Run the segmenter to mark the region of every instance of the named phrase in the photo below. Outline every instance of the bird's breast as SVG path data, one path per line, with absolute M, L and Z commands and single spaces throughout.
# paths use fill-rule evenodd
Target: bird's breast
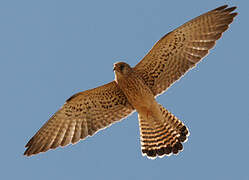
M 152 92 L 148 86 L 144 83 L 142 79 L 141 79 L 135 75 L 131 75 L 131 76 L 124 78 L 118 80 L 118 85 L 124 93 L 128 100 L 132 105 L 140 114 L 141 111 L 141 113 L 149 111 L 153 106 L 153 105 L 156 101 L 155 102 L 154 96 Z

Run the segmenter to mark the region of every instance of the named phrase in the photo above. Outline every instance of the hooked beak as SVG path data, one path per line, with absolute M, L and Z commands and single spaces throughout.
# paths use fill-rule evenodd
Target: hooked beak
M 114 64 L 113 71 L 116 71 L 117 67 L 116 68 L 116 64 Z

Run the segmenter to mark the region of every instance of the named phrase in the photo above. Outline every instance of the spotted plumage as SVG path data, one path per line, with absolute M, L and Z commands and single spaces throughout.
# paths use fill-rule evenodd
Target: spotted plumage
M 164 155 L 177 154 L 184 149 L 182 143 L 186 142 L 189 135 L 189 130 L 182 122 L 162 106 L 156 102 L 155 97 L 162 93 L 189 70 L 195 66 L 209 51 L 215 44 L 216 40 L 220 38 L 223 32 L 227 30 L 229 25 L 237 14 L 232 12 L 237 8 L 225 5 L 208 12 L 188 22 L 161 38 L 148 53 L 134 68 L 130 67 L 127 63 L 121 62 L 114 64 L 115 80 L 105 85 L 93 89 L 78 93 L 69 98 L 66 102 L 41 128 L 30 140 L 26 146 L 27 148 L 24 154 L 28 156 L 32 155 L 72 143 L 76 143 L 80 140 L 93 135 L 99 130 L 109 126 L 113 123 L 119 121 L 137 110 L 140 127 L 141 149 L 143 154 L 150 158 L 163 157 Z

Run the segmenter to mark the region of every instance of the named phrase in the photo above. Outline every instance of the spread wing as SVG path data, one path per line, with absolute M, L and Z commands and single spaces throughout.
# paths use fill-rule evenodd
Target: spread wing
M 215 45 L 215 41 L 219 39 L 223 32 L 227 30 L 229 25 L 237 14 L 231 12 L 236 9 L 236 7 L 226 8 L 229 6 L 225 5 L 208 12 L 184 24 L 178 28 L 171 32 L 167 34 L 159 40 L 149 52 L 134 68 L 141 76 L 145 82 L 151 89 L 156 96 L 166 90 L 172 84 L 182 76 L 189 70 L 195 66 L 204 56 L 208 54 L 209 50 Z
M 25 147 L 27 148 L 24 154 L 28 156 L 42 152 L 62 146 L 68 145 L 70 143 L 75 143 L 82 139 L 83 139 L 90 135 L 90 136 L 97 132 L 97 131 L 106 127 L 117 121 L 118 121 L 132 113 L 134 109 L 128 101 L 124 94 L 119 88 L 113 80 L 112 82 L 102 86 L 93 89 L 78 93 L 69 98 L 66 102 L 42 127 L 30 140 Z

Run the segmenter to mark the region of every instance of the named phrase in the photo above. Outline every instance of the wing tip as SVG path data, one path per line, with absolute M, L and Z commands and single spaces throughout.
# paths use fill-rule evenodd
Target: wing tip
M 28 147 L 23 154 L 24 156 L 29 157 L 30 157 L 37 154 L 42 153 L 47 151 L 48 150 L 44 151 L 35 151 L 34 147 L 33 149 L 32 147 L 33 146 L 29 147 Z
M 229 7 L 228 5 L 225 5 L 221 6 L 210 11 L 216 11 L 227 12 L 231 12 L 235 10 L 236 8 L 237 10 L 237 6 L 235 6 Z
M 31 151 L 31 147 L 30 146 L 24 146 L 27 147 L 27 148 L 23 154 L 23 155 L 28 157 L 34 155 L 34 154 L 29 151 Z
M 213 11 L 219 11 L 224 9 L 228 7 L 227 3 L 226 5 L 219 6 L 219 7 L 214 9 Z

